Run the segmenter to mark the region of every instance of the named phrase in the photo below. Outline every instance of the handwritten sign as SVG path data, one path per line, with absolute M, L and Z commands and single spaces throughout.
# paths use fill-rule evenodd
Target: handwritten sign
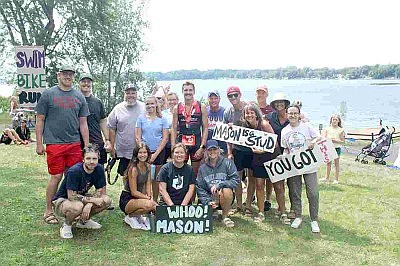
M 264 166 L 272 183 L 280 181 L 290 177 L 303 174 L 317 169 L 321 164 L 330 162 L 338 157 L 333 144 L 330 139 L 317 142 L 312 150 L 299 150 L 293 153 L 283 156 L 279 159 L 272 160 L 264 163 Z
M 28 107 L 35 107 L 42 93 L 46 87 L 45 55 L 44 47 L 40 46 L 15 46 L 15 55 L 17 70 L 17 84 L 18 86 L 17 93 L 19 97 L 19 103 L 21 108 Z
M 233 125 L 229 126 L 228 124 L 220 123 L 216 123 L 213 134 L 212 138 L 214 139 L 223 141 L 239 145 L 257 149 L 272 153 L 275 147 L 278 135 L 262 131 Z
M 196 234 L 200 234 L 208 232 L 212 232 L 212 209 L 207 205 L 192 205 L 188 206 L 157 206 L 155 218 L 154 226 L 152 226 L 152 231 L 158 233 L 166 233 L 189 234 L 191 233 Z

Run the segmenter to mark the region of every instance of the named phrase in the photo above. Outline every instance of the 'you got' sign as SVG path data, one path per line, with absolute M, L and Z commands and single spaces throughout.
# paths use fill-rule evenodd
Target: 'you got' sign
M 166 233 L 189 234 L 200 234 L 210 232 L 212 232 L 212 209 L 207 205 L 199 205 L 181 206 L 177 205 L 175 206 L 157 206 L 156 211 L 155 217 L 154 226 L 152 224 L 152 231 L 158 233 Z

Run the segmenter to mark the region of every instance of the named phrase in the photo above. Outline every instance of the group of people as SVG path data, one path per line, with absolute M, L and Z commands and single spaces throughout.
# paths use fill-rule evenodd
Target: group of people
M 150 224 L 148 214 L 155 211 L 157 205 L 186 205 L 194 203 L 197 193 L 198 203 L 210 205 L 214 210 L 222 209 L 222 223 L 229 228 L 235 225 L 229 216 L 235 212 L 253 214 L 252 202 L 255 193 L 258 209 L 254 217 L 254 222 L 262 222 L 265 218 L 264 212 L 270 210 L 272 189 L 275 191 L 278 206 L 276 214 L 283 223 L 298 229 L 302 222 L 302 203 L 301 199 L 302 175 L 288 178 L 290 212 L 285 209 L 285 181 L 271 183 L 262 163 L 302 148 L 310 148 L 321 138 L 300 113 L 300 105 L 291 105 L 283 93 L 275 94 L 271 103 L 267 105 L 268 88 L 263 85 L 256 88 L 256 102 L 243 102 L 240 87 L 230 86 L 225 93 L 232 106 L 225 109 L 219 105 L 221 96 L 217 90 L 208 93 L 208 106 L 195 99 L 195 84 L 186 81 L 182 86 L 183 101 L 179 102 L 178 94 L 166 90 L 162 93 L 156 90 L 142 102 L 138 100 L 138 88 L 133 84 L 128 84 L 124 91 L 124 101 L 116 105 L 107 117 L 102 102 L 92 94 L 93 77 L 83 73 L 79 79 L 80 91 L 72 88 L 76 70 L 70 66 L 62 66 L 57 74 L 58 85 L 44 91 L 36 107 L 37 115 L 36 121 L 37 153 L 42 156 L 46 151 L 48 171 L 51 176 L 46 189 L 46 208 L 43 221 L 50 224 L 58 223 L 60 218 L 65 218 L 60 230 L 61 238 L 73 238 L 72 227 L 97 229 L 102 226 L 91 219 L 93 215 L 107 209 L 112 202 L 106 192 L 106 185 L 103 167 L 107 160 L 107 152 L 119 161 L 117 172 L 123 176 L 124 187 L 119 200 L 119 207 L 125 214 L 124 222 L 135 229 L 150 230 Z M 211 139 L 216 121 L 277 134 L 278 142 L 273 153 Z M 318 224 L 318 182 L 316 169 L 303 175 L 309 203 L 312 232 L 320 232 Z M 246 184 L 247 198 L 243 206 L 243 180 Z M 96 193 L 88 194 L 93 185 Z M 231 209 L 236 199 L 236 208 Z
M 12 127 L 4 128 L 0 137 L 0 144 L 10 145 L 12 143 L 19 145 L 23 144 L 26 145 L 31 142 L 35 142 L 35 139 L 31 137 L 31 133 L 28 124 L 28 118 L 24 117 L 24 113 L 18 108 L 18 104 L 17 97 L 11 95 L 10 100 L 10 112 L 9 112 L 12 122 Z

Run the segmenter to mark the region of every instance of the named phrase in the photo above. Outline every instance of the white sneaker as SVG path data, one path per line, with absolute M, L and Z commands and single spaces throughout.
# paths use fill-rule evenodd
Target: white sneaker
M 72 226 L 70 226 L 65 223 L 64 222 L 60 229 L 60 234 L 61 238 L 65 239 L 69 239 L 73 238 L 72 230 Z
M 78 228 L 85 229 L 99 229 L 103 226 L 102 225 L 90 219 L 85 222 L 79 221 L 78 221 L 75 226 Z
M 302 222 L 302 218 L 295 218 L 291 225 L 292 228 L 297 229 L 299 228 Z
M 320 233 L 320 229 L 317 221 L 312 221 L 311 224 L 311 228 L 313 233 Z
M 131 228 L 136 229 L 142 229 L 142 226 L 138 221 L 136 217 L 131 217 L 128 215 L 126 215 L 124 219 L 125 223 L 127 223 Z
M 149 219 L 148 219 L 145 217 L 141 215 L 137 217 L 137 221 L 141 224 L 142 227 L 141 228 L 142 230 L 146 230 L 146 231 L 150 230 L 150 224 Z

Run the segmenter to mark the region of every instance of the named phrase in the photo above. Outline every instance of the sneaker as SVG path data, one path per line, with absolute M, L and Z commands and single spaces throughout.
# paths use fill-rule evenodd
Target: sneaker
M 261 212 L 260 212 L 253 218 L 254 222 L 259 223 L 263 222 L 265 219 L 265 215 Z
M 138 219 L 139 223 L 143 224 L 142 225 L 142 228 L 140 229 L 145 230 L 147 231 L 151 229 L 150 227 L 150 223 L 149 218 L 143 216 L 139 216 Z
M 290 212 L 288 214 L 288 218 L 291 219 L 295 219 L 296 218 L 296 214 L 294 210 L 290 210 Z
M 333 183 L 334 184 L 339 184 L 339 181 L 338 180 L 334 180 Z
M 103 226 L 102 225 L 90 219 L 85 222 L 83 222 L 80 220 L 77 222 L 75 226 L 78 228 L 85 229 L 99 229 Z
M 60 229 L 60 237 L 64 239 L 69 239 L 73 238 L 72 230 L 72 226 L 70 226 L 65 223 L 64 222 Z
M 264 204 L 264 211 L 269 211 L 271 208 L 271 202 L 267 201 L 265 201 Z
M 131 228 L 136 229 L 142 229 L 142 227 L 141 222 L 140 224 L 136 217 L 131 217 L 128 215 L 126 215 L 124 219 L 125 223 L 127 223 Z
M 292 222 L 291 226 L 292 228 L 297 229 L 299 228 L 302 222 L 302 218 L 297 218 Z
M 311 228 L 313 233 L 320 233 L 320 229 L 317 221 L 312 221 L 311 224 Z

